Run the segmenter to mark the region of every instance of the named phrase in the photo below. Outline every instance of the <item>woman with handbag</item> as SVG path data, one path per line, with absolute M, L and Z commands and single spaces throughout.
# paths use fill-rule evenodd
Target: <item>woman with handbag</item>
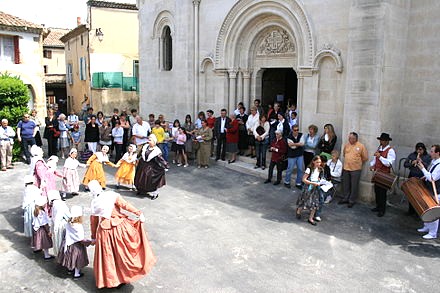
M 312 158 L 312 160 L 310 164 L 305 171 L 303 178 L 303 182 L 305 185 L 301 194 L 297 201 L 297 205 L 296 214 L 297 219 L 301 219 L 301 212 L 306 209 L 310 210 L 308 222 L 312 225 L 318 225 L 314 219 L 316 211 L 319 206 L 320 190 L 320 182 L 323 177 L 323 171 L 321 159 L 319 155 L 317 155 Z
M 149 139 L 148 143 L 143 146 L 141 153 L 141 157 L 135 173 L 134 183 L 138 191 L 137 195 L 146 194 L 150 196 L 151 200 L 155 200 L 159 194 L 158 189 L 166 184 L 165 175 L 165 171 L 168 167 L 168 163 L 163 159 L 161 150 L 157 145 L 157 137 L 152 133 L 148 138 Z
M 259 123 L 255 127 L 253 132 L 255 139 L 256 152 L 257 160 L 256 164 L 254 168 L 256 169 L 260 167 L 263 171 L 266 167 L 266 154 L 269 141 L 269 135 L 270 125 L 265 114 L 259 115 Z
M 57 155 L 58 139 L 61 133 L 60 134 L 59 127 L 59 123 L 57 117 L 56 117 L 53 109 L 49 109 L 48 111 L 48 115 L 45 119 L 45 125 L 46 125 L 43 136 L 47 140 L 48 148 L 48 156 Z
M 200 147 L 197 153 L 198 168 L 203 168 L 201 167 L 208 168 L 209 166 L 209 159 L 211 151 L 211 141 L 213 138 L 213 134 L 212 130 L 208 125 L 206 120 L 202 120 L 201 124 L 203 124 L 201 128 L 197 130 L 196 138 L 199 143 Z

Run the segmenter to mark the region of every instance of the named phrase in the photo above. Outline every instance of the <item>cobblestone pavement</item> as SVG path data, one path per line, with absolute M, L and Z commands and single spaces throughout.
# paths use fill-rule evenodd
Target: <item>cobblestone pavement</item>
M 207 169 L 185 168 L 172 166 L 167 175 L 167 186 L 162 189 L 159 198 L 154 201 L 136 196 L 133 192 L 124 189 L 120 192 L 125 198 L 143 211 L 147 217 L 146 228 L 158 262 L 149 275 L 120 289 L 104 289 L 99 292 L 263 292 L 341 292 L 345 290 L 356 292 L 438 292 L 440 283 L 438 275 L 440 268 L 440 240 L 424 241 L 416 231 L 420 224 L 417 218 L 404 216 L 402 210 L 390 208 L 384 218 L 377 218 L 371 211 L 369 205 L 358 204 L 352 209 L 332 203 L 325 206 L 322 217 L 324 221 L 315 227 L 294 217 L 295 200 L 300 192 L 283 187 L 263 184 L 261 179 L 217 166 Z M 22 178 L 28 171 L 28 166 L 18 163 L 15 169 L 0 173 L 0 292 L 96 292 L 93 274 L 93 246 L 88 249 L 91 264 L 84 270 L 85 277 L 76 281 L 66 274 L 65 270 L 53 261 L 45 262 L 40 254 L 33 254 L 22 232 L 21 202 L 23 189 Z M 83 192 L 78 196 L 67 200 L 67 205 L 80 204 L 88 211 L 91 197 Z M 108 186 L 114 188 L 113 169 L 106 167 Z M 89 222 L 87 216 L 84 225 L 89 236 Z

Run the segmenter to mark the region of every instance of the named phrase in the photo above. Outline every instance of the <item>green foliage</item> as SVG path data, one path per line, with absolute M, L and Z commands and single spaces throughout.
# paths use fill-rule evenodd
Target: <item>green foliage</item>
M 19 77 L 11 76 L 8 72 L 0 74 L 0 119 L 6 118 L 15 131 L 18 123 L 22 118 L 24 114 L 30 112 L 27 106 L 30 98 L 27 86 L 23 82 Z M 16 140 L 14 144 L 14 148 L 13 152 L 14 156 L 14 160 L 17 160 L 21 152 L 20 147 L 20 143 Z

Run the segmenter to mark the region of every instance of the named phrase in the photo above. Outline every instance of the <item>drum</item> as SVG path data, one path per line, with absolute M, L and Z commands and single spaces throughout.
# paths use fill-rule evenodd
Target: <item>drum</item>
M 376 171 L 373 176 L 371 180 L 371 182 L 385 189 L 392 189 L 397 180 L 397 176 L 391 173 L 387 173 Z
M 424 222 L 431 222 L 435 220 L 440 218 L 440 207 L 435 200 L 430 192 L 421 179 L 413 177 L 403 183 L 401 188 L 404 193 L 407 197 L 409 201 Z

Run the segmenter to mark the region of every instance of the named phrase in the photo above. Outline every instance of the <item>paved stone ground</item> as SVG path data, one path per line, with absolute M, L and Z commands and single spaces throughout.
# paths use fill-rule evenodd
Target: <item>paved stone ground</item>
M 153 249 L 158 259 L 157 264 L 148 276 L 119 290 L 98 290 L 105 292 L 255 292 L 340 292 L 347 290 L 354 292 L 439 292 L 440 240 L 424 241 L 416 231 L 420 224 L 416 218 L 404 216 L 402 210 L 390 208 L 384 218 L 378 218 L 369 211 L 370 206 L 359 204 L 352 209 L 332 203 L 324 208 L 322 223 L 315 227 L 294 217 L 294 203 L 299 193 L 295 190 L 288 190 L 282 186 L 264 185 L 261 178 L 216 166 L 209 169 L 184 168 L 172 166 L 167 175 L 168 185 L 161 190 L 160 197 L 155 201 L 137 197 L 134 192 L 123 190 L 121 194 L 145 213 L 147 219 L 146 226 Z M 15 170 L 0 173 L 0 292 L 96 292 L 93 275 L 93 246 L 88 249 L 91 264 L 84 271 L 86 277 L 74 282 L 56 262 L 44 262 L 41 255 L 33 254 L 22 232 L 21 203 L 23 187 L 22 180 L 28 169 L 28 165 L 18 164 Z M 68 205 L 79 204 L 88 209 L 91 198 L 86 192 L 67 200 Z M 108 168 L 107 173 L 109 187 L 114 187 L 114 169 Z M 88 230 L 89 222 L 87 218 L 84 226 Z

